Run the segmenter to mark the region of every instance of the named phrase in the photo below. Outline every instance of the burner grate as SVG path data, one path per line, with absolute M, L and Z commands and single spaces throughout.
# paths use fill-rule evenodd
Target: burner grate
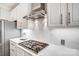
M 25 48 L 27 48 L 31 50 L 35 53 L 38 53 L 47 46 L 49 45 L 46 43 L 40 42 L 33 40 L 29 40 L 27 41 L 26 41 L 19 43 L 19 45 Z

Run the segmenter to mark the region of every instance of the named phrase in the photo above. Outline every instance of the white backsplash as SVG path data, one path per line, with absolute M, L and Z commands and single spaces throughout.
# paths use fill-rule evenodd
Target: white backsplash
M 52 35 L 49 31 L 45 30 L 47 31 L 37 31 L 25 29 L 23 29 L 22 32 L 22 34 L 26 33 L 26 34 L 21 36 L 31 39 L 35 39 L 40 41 L 49 42 L 50 43 L 52 39 L 51 40 Z
M 53 44 L 61 45 L 61 43 L 60 43 L 62 38 L 63 39 L 65 40 L 65 46 L 68 47 L 72 48 L 79 49 L 79 28 L 59 28 L 61 29 L 56 29 L 52 30 L 53 38 L 54 36 L 55 40 L 51 42 L 55 43 Z
M 23 36 L 26 37 L 30 39 L 36 39 L 42 41 L 43 41 L 54 44 L 59 45 L 61 45 L 61 39 L 64 39 L 65 41 L 65 46 L 71 48 L 79 49 L 79 28 L 57 28 L 59 29 L 54 29 L 51 31 L 47 30 L 43 31 L 37 31 L 24 29 L 23 28 L 22 33 L 26 33 L 27 34 Z
M 61 45 L 61 41 L 62 39 L 65 40 L 65 45 L 63 45 L 70 48 L 75 48 L 75 49 L 79 49 L 79 28 L 56 28 L 56 29 L 48 30 L 48 28 L 47 28 L 47 18 L 44 19 L 44 21 L 42 21 L 44 24 L 41 23 L 41 20 L 39 22 L 37 21 L 35 22 L 36 25 L 35 25 L 35 29 L 34 30 L 24 29 L 22 30 L 22 36 L 30 39 L 36 39 L 36 40 L 44 41 L 44 42 L 52 43 L 52 44 Z M 43 30 L 41 30 L 40 28 L 43 28 Z M 41 26 L 38 25 L 41 24 Z M 43 27 L 40 27 L 43 26 Z M 43 20 L 43 19 L 42 20 Z M 39 29 L 40 29 L 40 30 Z

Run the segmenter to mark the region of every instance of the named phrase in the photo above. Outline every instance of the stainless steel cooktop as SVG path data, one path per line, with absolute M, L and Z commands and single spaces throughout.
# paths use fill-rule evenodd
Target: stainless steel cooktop
M 46 43 L 41 42 L 33 40 L 29 40 L 27 41 L 26 41 L 19 43 L 19 45 L 32 51 L 35 53 L 38 53 L 43 49 L 49 45 Z

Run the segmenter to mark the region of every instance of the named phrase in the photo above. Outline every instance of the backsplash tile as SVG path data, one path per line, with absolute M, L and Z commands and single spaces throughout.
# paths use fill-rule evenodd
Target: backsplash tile
M 37 31 L 25 29 L 22 30 L 22 33 L 26 32 L 25 33 L 27 34 L 24 36 L 30 39 L 36 39 L 42 41 L 43 41 L 54 44 L 59 45 L 61 45 L 61 39 L 64 39 L 65 41 L 65 46 L 71 48 L 79 49 L 79 28 L 60 28 L 56 29 L 51 30 L 53 31 L 48 30 L 44 31 L 46 30 L 42 31 Z

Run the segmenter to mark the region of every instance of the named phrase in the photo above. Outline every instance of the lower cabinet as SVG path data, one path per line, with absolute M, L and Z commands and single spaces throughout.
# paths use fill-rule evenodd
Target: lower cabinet
M 10 56 L 32 56 L 32 55 L 22 49 L 17 46 L 16 45 L 15 43 L 10 41 Z
M 17 48 L 15 43 L 11 41 L 10 42 L 10 56 L 16 56 L 17 54 L 17 49 L 15 48 Z
M 18 47 L 17 48 L 17 56 L 24 56 L 24 51 Z
M 18 47 L 17 48 L 17 56 L 32 56 L 32 55 Z

